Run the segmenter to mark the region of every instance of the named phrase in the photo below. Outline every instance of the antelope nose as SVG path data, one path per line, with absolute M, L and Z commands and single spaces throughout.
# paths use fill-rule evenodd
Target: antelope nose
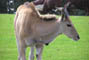
M 77 38 L 80 39 L 79 35 L 78 34 Z

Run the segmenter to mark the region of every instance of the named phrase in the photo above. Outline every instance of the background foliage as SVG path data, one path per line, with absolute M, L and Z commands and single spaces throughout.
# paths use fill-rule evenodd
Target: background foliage
M 30 1 L 35 1 L 33 0 L 0 0 L 0 13 L 15 13 L 18 6 L 22 4 L 27 1 L 32 2 Z M 88 7 L 89 5 L 89 1 L 87 0 L 78 0 L 78 2 L 81 1 L 80 3 L 77 3 L 77 0 L 70 0 L 71 2 L 74 1 L 73 3 L 75 4 L 76 8 L 74 9 L 70 10 L 70 14 L 73 15 L 88 15 L 89 13 L 89 11 L 88 9 L 88 12 L 85 11 L 87 10 L 84 10 L 85 9 L 87 8 L 89 9 L 89 7 Z M 62 6 L 64 6 L 64 4 L 68 1 L 66 0 L 62 0 Z M 77 8 L 81 8 L 79 9 L 77 9 Z M 80 10 L 81 9 L 82 9 L 84 9 L 83 10 Z M 84 3 L 83 4 L 83 2 L 84 2 Z M 82 3 L 82 4 L 81 5 L 81 3 Z

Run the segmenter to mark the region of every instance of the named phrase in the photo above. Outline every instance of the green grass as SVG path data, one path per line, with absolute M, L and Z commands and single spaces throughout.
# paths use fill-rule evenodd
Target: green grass
M 71 19 L 76 28 L 79 33 L 81 39 L 78 41 L 77 42 L 72 40 L 73 39 L 70 39 L 64 35 L 59 36 L 61 37 L 58 36 L 52 43 L 51 42 L 49 46 L 45 46 L 43 53 L 43 60 L 89 60 L 89 16 L 71 16 Z M 14 19 L 14 15 L 4 14 L 0 14 L 0 60 L 17 60 L 17 55 L 18 57 L 16 42 L 14 32 L 14 24 L 13 26 Z M 27 52 L 26 56 L 28 57 L 28 53 L 30 49 L 29 47 L 27 50 Z

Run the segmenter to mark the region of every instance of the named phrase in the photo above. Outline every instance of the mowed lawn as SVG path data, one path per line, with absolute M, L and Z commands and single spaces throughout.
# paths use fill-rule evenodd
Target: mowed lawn
M 89 60 L 89 16 L 71 16 L 71 19 L 76 28 L 79 33 L 81 39 L 79 41 L 75 41 L 71 39 L 64 35 L 58 36 L 52 43 L 51 42 L 49 46 L 45 46 L 43 53 L 43 60 Z M 6 14 L 0 14 L 0 60 L 17 60 L 17 56 L 18 56 L 17 50 L 16 41 L 14 33 L 14 24 L 13 26 L 14 19 L 14 15 Z M 27 48 L 26 55 L 28 60 L 28 56 L 30 48 Z

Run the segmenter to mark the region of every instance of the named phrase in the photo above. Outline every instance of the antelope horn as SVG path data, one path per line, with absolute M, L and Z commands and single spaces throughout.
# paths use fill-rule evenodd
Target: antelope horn
M 64 8 L 67 8 L 71 3 L 72 2 L 68 2 L 68 3 L 64 5 Z
M 68 15 L 69 17 L 69 14 L 67 10 L 68 6 L 72 3 L 70 2 L 68 2 L 68 3 L 64 5 L 64 11 L 67 17 Z

